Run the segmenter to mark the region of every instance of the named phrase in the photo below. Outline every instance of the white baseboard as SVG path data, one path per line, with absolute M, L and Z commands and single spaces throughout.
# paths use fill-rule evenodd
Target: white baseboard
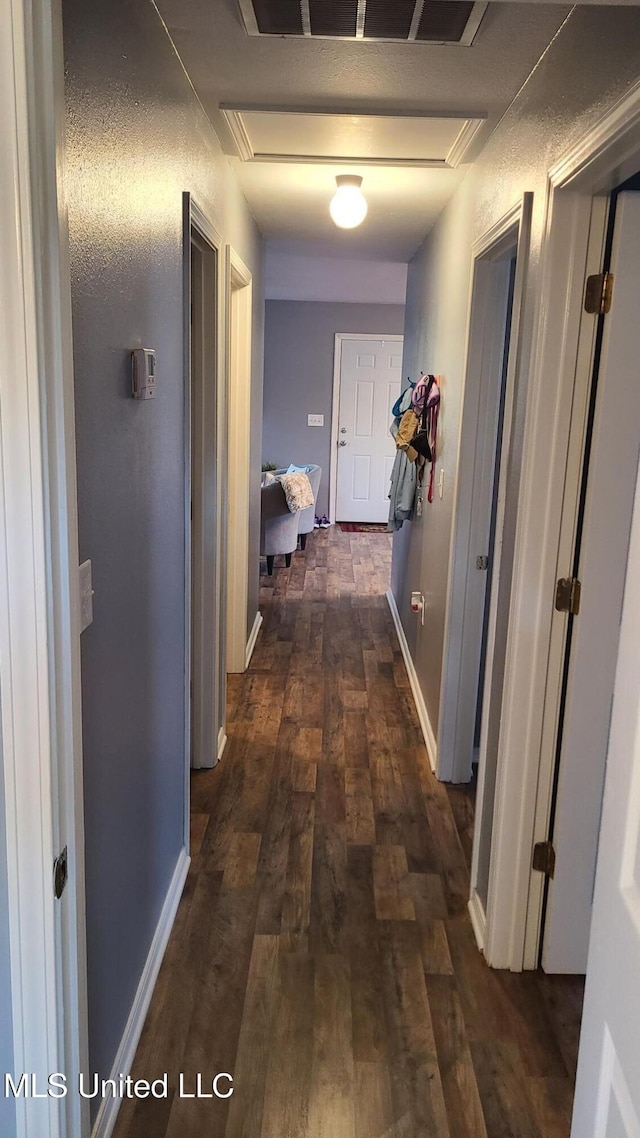
M 391 590 L 387 590 L 386 596 L 391 614 L 393 619 L 411 687 L 422 732 L 432 770 L 436 773 L 437 759 L 437 743 L 429 717 L 413 660 L 411 656 L 405 633 L 401 623 L 394 595 Z
M 217 762 L 219 762 L 223 755 L 227 742 L 227 736 L 224 727 L 220 727 L 218 735 Z
M 248 668 L 251 660 L 259 632 L 264 618 L 259 610 L 256 615 L 252 629 L 247 643 L 246 650 L 245 667 Z
M 484 952 L 486 940 L 486 916 L 480 900 L 476 891 L 474 890 L 471 895 L 468 905 L 468 909 L 477 945 L 481 952 Z
M 117 1080 L 120 1075 L 129 1075 L 159 971 L 165 952 L 183 890 L 191 859 L 183 847 L 178 859 L 138 987 L 110 1077 Z M 122 1099 L 115 1096 L 108 1096 L 102 1100 L 92 1131 L 92 1138 L 110 1138 L 113 1131 Z

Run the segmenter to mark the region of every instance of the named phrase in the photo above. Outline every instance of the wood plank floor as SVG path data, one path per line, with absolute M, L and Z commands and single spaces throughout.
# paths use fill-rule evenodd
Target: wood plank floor
M 582 997 L 581 980 L 489 971 L 476 947 L 466 911 L 473 801 L 464 791 L 444 787 L 433 779 L 386 600 L 391 544 L 386 534 L 344 534 L 334 528 L 310 535 L 307 551 L 263 581 L 261 605 L 265 620 L 249 672 L 230 683 L 229 744 L 216 770 L 194 773 L 192 781 L 192 867 L 132 1071 L 137 1079 L 169 1075 L 169 1098 L 123 1102 L 115 1138 L 481 1138 L 568 1138 Z M 234 1074 L 235 1092 L 230 1100 L 180 1098 L 177 1092 L 179 1071 L 191 1090 L 197 1072 L 209 1079 L 220 1070 Z

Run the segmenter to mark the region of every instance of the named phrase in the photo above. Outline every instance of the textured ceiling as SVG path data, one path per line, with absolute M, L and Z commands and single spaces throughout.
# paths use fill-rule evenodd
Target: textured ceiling
M 474 143 L 470 157 L 477 153 L 531 72 L 571 8 L 557 4 L 491 3 L 472 47 L 377 43 L 247 37 L 236 0 L 155 0 L 191 80 L 228 154 L 237 152 L 218 105 L 229 106 L 404 113 L 482 114 L 487 118 Z M 267 238 L 317 240 L 320 249 L 343 248 L 347 240 L 362 253 L 400 260 L 410 258 L 461 178 L 461 170 L 353 169 L 365 177 L 364 189 L 369 199 L 369 217 L 360 231 L 347 235 L 334 229 L 326 212 L 335 174 L 346 168 L 233 161 L 255 218 Z

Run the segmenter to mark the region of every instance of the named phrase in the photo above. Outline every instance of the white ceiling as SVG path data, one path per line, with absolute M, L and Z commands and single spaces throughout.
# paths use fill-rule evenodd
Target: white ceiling
M 340 167 L 337 172 L 360 171 L 363 176 L 362 190 L 368 202 L 368 214 L 362 225 L 353 230 L 337 230 L 328 213 L 329 202 L 336 188 L 334 166 L 269 163 L 242 163 L 234 159 L 243 190 L 265 236 L 310 242 L 316 239 L 319 253 L 336 246 L 344 256 L 366 257 L 371 246 L 380 260 L 408 261 L 463 177 L 465 169 L 399 169 L 395 167 Z
M 451 120 L 484 119 L 464 159 L 473 159 L 531 72 L 571 8 L 557 3 L 491 3 L 472 46 L 363 42 L 246 36 L 236 0 L 156 0 L 189 76 L 237 172 L 247 200 L 265 237 L 290 243 L 303 242 L 306 250 L 396 261 L 410 259 L 462 177 L 465 169 L 368 165 L 360 159 L 351 165 L 304 161 L 304 151 L 318 159 L 327 149 L 336 157 L 357 157 L 348 121 L 366 116 L 368 140 L 360 143 L 365 157 L 393 158 L 393 116 L 397 116 L 397 150 L 403 150 L 410 140 L 403 120 L 412 115 L 422 121 L 415 129 L 422 132 L 426 115 L 438 118 L 431 140 L 413 138 L 414 150 L 428 145 L 442 150 L 452 131 Z M 370 213 L 358 231 L 337 231 L 328 217 L 328 203 L 335 187 L 336 173 L 361 173 Z M 243 161 L 219 106 L 242 109 L 246 131 L 255 138 L 253 150 L 291 154 L 295 161 Z M 304 136 L 303 121 L 313 124 L 314 138 Z M 312 120 L 285 112 L 316 111 Z M 277 112 L 269 123 L 264 111 Z

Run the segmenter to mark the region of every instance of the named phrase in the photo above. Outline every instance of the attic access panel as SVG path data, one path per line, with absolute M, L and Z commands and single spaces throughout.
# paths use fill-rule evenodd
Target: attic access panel
M 471 45 L 489 4 L 475 0 L 361 0 L 238 0 L 247 33 L 252 36 L 287 36 L 309 38 L 328 38 L 385 42 L 412 42 Z

